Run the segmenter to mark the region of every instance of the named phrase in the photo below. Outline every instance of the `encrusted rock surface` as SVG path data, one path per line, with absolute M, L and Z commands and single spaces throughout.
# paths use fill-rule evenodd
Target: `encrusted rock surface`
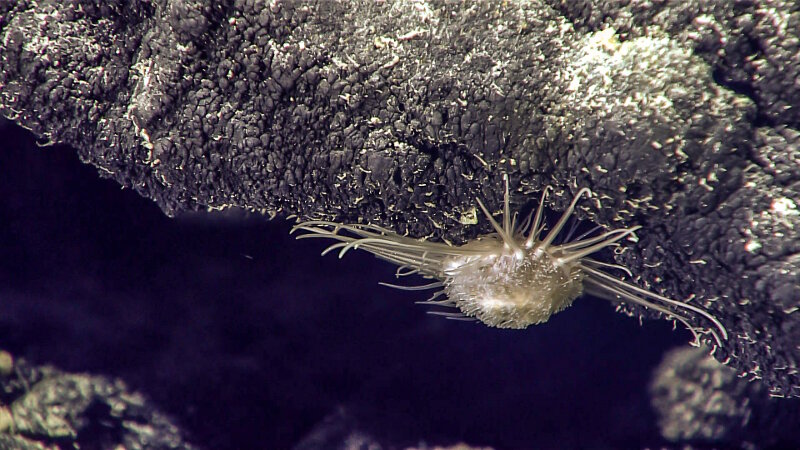
M 180 1 L 0 0 L 0 113 L 32 131 L 44 143 L 69 143 L 104 175 L 155 200 L 168 215 L 184 209 L 240 207 L 264 212 L 374 222 L 401 232 L 461 242 L 489 229 L 460 223 L 480 196 L 496 209 L 502 198 L 501 171 L 510 173 L 516 205 L 524 203 L 546 184 L 557 187 L 551 208 L 561 210 L 577 187 L 589 186 L 598 196 L 579 214 L 603 226 L 641 224 L 639 244 L 619 257 L 643 283 L 678 299 L 692 298 L 722 320 L 732 337 L 715 355 L 749 377 L 762 379 L 775 395 L 800 396 L 800 296 L 800 175 L 799 34 L 800 8 L 795 1 L 610 2 L 599 0 L 507 2 L 387 1 Z

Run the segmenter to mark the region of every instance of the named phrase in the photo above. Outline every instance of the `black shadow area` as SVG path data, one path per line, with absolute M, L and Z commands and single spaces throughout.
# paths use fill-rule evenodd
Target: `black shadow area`
M 521 331 L 502 331 L 427 315 L 413 300 L 425 300 L 425 293 L 401 292 L 378 286 L 377 281 L 391 281 L 394 267 L 356 251 L 339 260 L 334 256 L 319 257 L 324 242 L 289 238 L 289 222 L 239 214 L 197 215 L 170 220 L 150 201 L 99 177 L 95 169 L 80 163 L 73 150 L 65 147 L 38 148 L 28 132 L 5 122 L 0 131 L 0 346 L 37 363 L 120 377 L 177 419 L 199 444 L 211 448 L 291 448 L 336 410 L 346 409 L 371 436 L 396 445 L 466 443 L 501 448 L 628 448 L 660 444 L 645 390 L 650 374 L 665 350 L 690 339 L 664 322 L 644 323 L 615 313 L 607 302 L 585 297 L 546 324 Z

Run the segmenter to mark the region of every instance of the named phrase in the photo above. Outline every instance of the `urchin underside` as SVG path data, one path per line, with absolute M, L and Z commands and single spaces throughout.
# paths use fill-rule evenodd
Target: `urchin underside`
M 504 177 L 506 185 L 502 225 L 497 222 L 479 199 L 478 204 L 496 232 L 459 246 L 414 239 L 374 225 L 356 224 L 342 224 L 326 221 L 308 221 L 297 224 L 292 231 L 306 231 L 297 238 L 321 237 L 339 241 L 325 249 L 324 254 L 338 249 L 340 258 L 350 249 L 363 249 L 398 266 L 397 277 L 416 274 L 435 281 L 419 286 L 401 286 L 381 283 L 392 287 L 408 290 L 438 289 L 435 294 L 422 304 L 457 308 L 460 312 L 432 312 L 454 319 L 479 320 L 490 326 L 506 328 L 522 328 L 547 321 L 551 315 L 565 309 L 584 292 L 610 300 L 636 303 L 674 318 L 684 324 L 695 336 L 695 345 L 699 345 L 701 334 L 710 334 L 715 344 L 721 346 L 728 333 L 719 321 L 702 308 L 662 296 L 611 275 L 605 271 L 611 269 L 630 273 L 625 267 L 594 260 L 590 256 L 605 248 L 618 246 L 618 241 L 632 234 L 641 227 L 624 228 L 582 236 L 557 244 L 553 244 L 572 214 L 580 197 L 592 194 L 587 188 L 581 189 L 556 224 L 544 235 L 543 211 L 549 189 L 544 190 L 535 214 L 531 213 L 521 224 L 516 223 L 517 214 L 510 214 L 508 178 Z M 690 314 L 699 317 L 713 324 L 705 328 L 691 325 Z

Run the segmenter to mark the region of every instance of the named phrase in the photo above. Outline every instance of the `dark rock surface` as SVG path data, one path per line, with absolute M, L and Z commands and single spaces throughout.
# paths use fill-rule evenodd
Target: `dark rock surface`
M 725 448 L 766 448 L 787 449 L 800 447 L 800 437 L 796 431 L 800 426 L 800 400 L 770 397 L 767 388 L 763 383 L 740 377 L 732 368 L 722 365 L 708 355 L 707 349 L 685 349 L 670 350 L 656 370 L 650 389 L 661 432 L 665 439 L 677 443 L 680 449 L 689 446 Z
M 194 447 L 186 443 L 181 432 L 169 419 L 152 407 L 142 395 L 130 391 L 122 380 L 113 380 L 100 376 L 66 373 L 50 366 L 35 367 L 22 360 L 15 361 L 8 352 L 0 351 L 0 394 L 2 398 L 0 409 L 0 448 L 11 450 L 34 450 L 67 448 L 100 449 L 124 448 L 134 450 L 190 450 Z

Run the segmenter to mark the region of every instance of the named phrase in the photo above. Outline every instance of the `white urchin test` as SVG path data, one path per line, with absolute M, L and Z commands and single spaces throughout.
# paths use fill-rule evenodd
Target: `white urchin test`
M 290 232 L 305 231 L 297 239 L 321 237 L 339 241 L 325 249 L 323 255 L 338 249 L 340 258 L 351 249 L 362 249 L 399 266 L 395 275 L 401 277 L 415 274 L 437 281 L 419 286 L 403 286 L 381 283 L 387 286 L 407 290 L 439 289 L 423 304 L 456 308 L 461 312 L 432 312 L 453 319 L 478 320 L 492 327 L 520 329 L 547 321 L 551 315 L 563 310 L 584 293 L 617 302 L 632 302 L 660 312 L 679 321 L 694 334 L 694 345 L 700 345 L 700 334 L 710 334 L 719 347 L 727 336 L 726 329 L 715 317 L 700 307 L 665 297 L 608 274 L 604 269 L 618 269 L 632 276 L 626 267 L 591 259 L 591 255 L 605 248 L 619 246 L 618 241 L 634 233 L 639 226 L 583 235 L 559 244 L 553 244 L 573 213 L 577 203 L 583 195 L 592 195 L 589 189 L 583 188 L 575 196 L 556 224 L 542 237 L 546 227 L 542 218 L 549 188 L 545 188 L 535 213 L 531 212 L 521 224 L 516 223 L 517 214 L 510 214 L 508 176 L 504 175 L 505 189 L 502 225 L 498 223 L 478 198 L 478 204 L 495 231 L 459 246 L 414 239 L 375 225 L 363 224 L 341 224 L 329 221 L 315 220 L 298 223 Z M 708 327 L 692 325 L 689 315 L 710 323 Z

